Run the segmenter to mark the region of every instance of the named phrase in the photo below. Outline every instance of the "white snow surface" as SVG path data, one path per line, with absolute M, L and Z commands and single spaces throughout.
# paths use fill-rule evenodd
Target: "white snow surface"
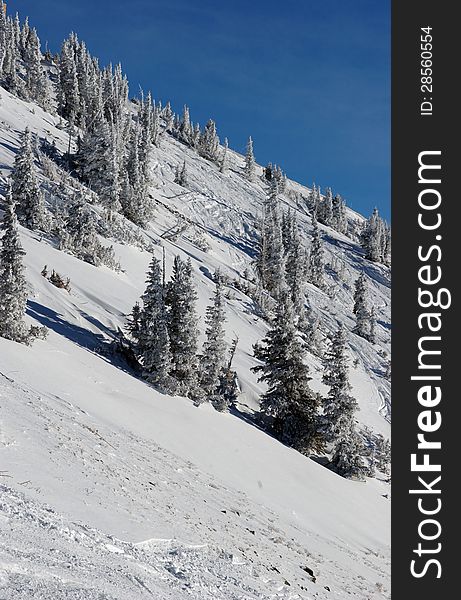
M 265 322 L 254 314 L 252 299 L 232 288 L 226 302 L 228 342 L 237 333 L 240 340 L 235 362 L 241 385 L 240 414 L 218 414 L 209 404 L 196 408 L 188 399 L 164 396 L 103 354 L 143 290 L 150 252 L 112 242 L 124 272 L 91 266 L 61 251 L 35 233 L 21 228 L 30 293 L 27 320 L 49 327 L 49 337 L 28 348 L 0 338 L 0 600 L 73 598 L 78 599 L 134 600 L 139 598 L 217 600 L 344 598 L 376 599 L 389 597 L 390 494 L 388 484 L 381 480 L 347 481 L 268 436 L 250 421 L 262 389 L 250 368 L 255 365 L 251 346 L 268 331 Z M 201 316 L 214 289 L 210 276 L 217 268 L 238 280 L 252 260 L 256 240 L 254 229 L 266 191 L 260 179 L 250 184 L 242 177 L 243 157 L 229 151 L 230 166 L 226 174 L 166 134 L 153 153 L 151 191 L 157 214 L 143 237 L 152 241 L 158 258 L 164 245 L 168 270 L 176 253 L 193 260 Z M 383 376 L 390 347 L 390 289 L 388 268 L 366 261 L 357 243 L 321 225 L 327 261 L 344 265 L 342 279 L 329 270 L 328 283 L 336 287 L 331 297 L 309 285 L 308 294 L 325 332 L 333 330 L 339 320 L 352 330 L 353 281 L 363 269 L 378 316 L 376 345 L 349 334 L 351 383 L 360 406 L 359 421 L 389 438 L 389 383 Z M 57 127 L 60 119 L 14 97 L 0 87 L 0 176 L 6 181 L 24 126 L 66 149 L 66 134 Z M 71 280 L 71 293 L 56 288 L 39 274 L 45 264 Z M 306 244 L 310 241 L 310 214 L 285 195 L 282 202 L 296 210 Z M 315 390 L 324 391 L 319 358 L 307 355 Z M 173 183 L 176 166 L 186 160 L 190 192 Z M 187 219 L 188 228 L 174 239 L 170 238 L 179 212 Z M 199 250 L 194 239 L 200 234 L 207 240 L 209 251 Z M 307 196 L 309 190 L 289 180 L 288 187 Z M 349 219 L 361 220 L 360 216 L 348 210 Z

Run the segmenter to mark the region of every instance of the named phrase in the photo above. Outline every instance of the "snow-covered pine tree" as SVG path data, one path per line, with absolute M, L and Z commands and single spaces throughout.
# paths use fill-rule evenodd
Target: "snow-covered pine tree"
M 216 131 L 216 123 L 211 119 L 209 119 L 200 137 L 198 148 L 199 154 L 203 157 L 213 162 L 216 162 L 218 158 L 219 144 L 219 138 Z
M 178 125 L 178 137 L 181 141 L 187 145 L 191 145 L 192 141 L 192 125 L 191 123 L 189 109 L 187 105 L 184 105 L 183 113 Z
M 245 162 L 244 173 L 246 177 L 249 181 L 253 180 L 255 172 L 255 160 L 253 146 L 253 141 L 251 135 L 248 140 L 246 149 Z
M 354 333 L 365 339 L 369 340 L 370 334 L 370 313 L 365 303 L 361 303 L 357 309 L 356 318 L 356 324 L 353 330 Z
M 298 227 L 296 220 L 293 217 L 293 223 L 291 227 L 291 232 L 289 237 L 285 236 L 286 240 L 285 245 L 286 249 L 285 270 L 285 279 L 289 289 L 294 309 L 297 316 L 301 315 L 305 300 L 303 291 L 304 285 L 304 279 L 305 267 L 304 262 L 305 254 L 302 245 Z
M 17 14 L 14 20 L 7 16 L 6 39 L 6 43 L 3 67 L 3 83 L 10 92 L 22 98 L 27 99 L 27 96 L 23 79 L 19 72 L 19 66 L 22 58 L 20 46 L 21 28 Z
M 303 309 L 298 320 L 297 326 L 299 330 L 305 347 L 310 353 L 319 357 L 323 357 L 323 340 L 320 328 L 320 320 L 318 316 L 314 314 L 311 307 L 307 304 Z
M 355 412 L 358 408 L 357 402 L 349 393 L 351 389 L 348 376 L 348 369 L 346 351 L 346 336 L 344 328 L 341 324 L 335 334 L 329 337 L 329 343 L 323 359 L 323 366 L 324 370 L 323 379 L 323 383 L 329 387 L 329 391 L 327 396 L 324 400 L 324 424 L 323 428 L 327 441 L 335 443 L 348 423 L 353 421 Z
M 320 203 L 320 191 L 317 187 L 315 183 L 313 183 L 312 187 L 309 193 L 307 201 L 308 209 L 313 213 L 318 214 L 319 207 Z
M 264 210 L 258 254 L 256 261 L 256 267 L 260 281 L 263 287 L 276 297 L 286 284 L 284 276 L 285 268 L 284 252 L 282 232 L 280 218 L 277 181 L 273 179 L 269 194 L 264 204 Z
M 361 440 L 355 429 L 355 414 L 358 409 L 358 405 L 356 401 L 350 394 L 351 387 L 349 382 L 346 349 L 346 337 L 344 328 L 341 324 L 336 333 L 329 339 L 329 347 L 324 356 L 324 368 L 323 383 L 329 387 L 328 396 L 324 399 L 323 430 L 327 442 L 331 442 L 333 447 L 333 453 L 330 466 L 341 475 L 347 477 L 361 477 L 365 472 L 365 467 L 362 460 L 363 449 Z
M 26 54 L 26 50 L 27 42 L 30 32 L 29 20 L 26 16 L 23 26 L 20 30 L 18 40 L 18 44 L 20 52 L 21 57 L 24 61 Z
M 186 262 L 182 260 L 179 255 L 174 258 L 172 278 L 167 286 L 166 302 L 168 309 L 168 331 L 170 342 L 171 363 L 172 365 L 170 373 L 175 380 L 177 385 L 176 392 L 180 395 L 186 395 L 196 400 L 199 392 L 197 378 L 198 365 L 197 352 L 197 343 L 198 335 L 196 311 L 195 307 L 197 296 L 193 283 L 192 263 L 190 259 Z
M 60 115 L 72 124 L 78 124 L 78 119 L 81 103 L 81 99 L 79 89 L 75 56 L 76 42 L 76 38 L 75 34 L 71 34 L 68 39 L 64 41 L 61 50 L 59 62 L 58 101 L 58 110 Z
M 112 71 L 112 68 L 109 69 L 108 76 L 111 80 L 111 84 L 109 87 L 110 92 L 107 98 L 103 98 L 103 102 L 107 112 L 108 118 L 115 127 L 116 130 L 120 130 L 124 120 L 129 94 L 127 77 L 123 74 L 121 65 L 119 62 Z M 150 109 L 153 113 L 152 100 L 149 93 L 147 100 Z M 152 135 L 153 123 L 154 119 L 152 119 L 150 132 Z
M 164 127 L 164 131 L 171 132 L 173 128 L 174 122 L 174 118 L 175 116 L 173 110 L 172 110 L 170 101 L 169 100 L 161 112 L 161 118 L 163 119 Z
M 136 341 L 138 340 L 139 330 L 140 332 L 141 307 L 138 301 L 137 301 L 134 306 L 131 312 L 127 318 L 127 321 L 125 329 L 131 334 Z
M 296 329 L 294 312 L 289 294 L 286 289 L 279 295 L 276 311 L 276 315 L 264 340 L 254 347 L 254 356 L 263 363 L 251 369 L 261 374 L 258 380 L 267 384 L 268 390 L 261 396 L 260 409 L 263 414 L 273 419 L 273 429 L 275 434 L 281 441 L 305 454 L 309 453 L 317 443 L 317 419 L 318 399 L 309 386 L 309 370 L 303 359 L 303 348 Z
M 201 125 L 197 122 L 192 128 L 191 139 L 190 145 L 194 148 L 198 148 L 202 134 L 200 126 Z
M 8 31 L 8 23 L 6 15 L 6 6 L 3 0 L 0 0 L 0 79 L 3 79 L 3 69 L 7 46 L 10 42 Z
M 112 213 L 116 212 L 121 209 L 120 196 L 121 189 L 120 176 L 120 162 L 121 158 L 118 154 L 115 132 L 101 114 L 93 128 L 85 132 L 80 149 L 80 157 L 82 176 L 92 190 L 97 193 L 103 206 Z
M 361 242 L 366 254 L 366 258 L 374 262 L 385 262 L 387 253 L 388 242 L 390 239 L 387 229 L 386 224 L 380 216 L 377 208 L 376 207 L 367 222 L 361 236 Z
M 281 225 L 282 235 L 283 244 L 285 253 L 289 251 L 292 241 L 294 233 L 295 227 L 297 227 L 296 221 L 294 213 L 291 209 L 287 209 L 289 210 L 283 212 Z
M 40 41 L 35 29 L 31 29 L 26 42 L 25 53 L 26 79 L 26 89 L 30 99 L 34 100 L 45 110 L 49 110 L 51 101 L 50 94 L 50 89 L 48 83 L 48 79 L 42 67 L 42 57 L 40 49 Z
M 159 147 L 160 140 L 160 136 L 162 132 L 161 123 L 161 104 L 159 101 L 158 107 L 153 101 L 153 113 L 152 118 L 151 137 L 151 141 L 154 146 Z
M 288 181 L 288 179 L 285 173 L 283 173 L 280 179 L 279 183 L 279 187 L 280 193 L 285 193 L 287 189 Z
M 158 117 L 156 109 L 152 99 L 150 91 L 146 97 L 142 94 L 141 100 L 138 113 L 138 122 L 140 127 L 139 148 L 141 160 L 143 160 L 144 155 L 148 154 L 150 146 L 153 142 L 156 146 L 158 142 L 159 126 Z
M 12 181 L 12 192 L 13 200 L 17 208 L 18 220 L 24 225 L 32 230 L 45 229 L 47 221 L 46 216 L 46 211 L 44 204 L 43 195 L 39 187 L 38 183 L 30 130 L 26 128 L 23 134 L 20 148 L 15 160 L 11 177 Z
M 66 207 L 65 222 L 65 229 L 61 241 L 61 248 L 71 252 L 80 259 L 96 266 L 103 264 L 118 271 L 119 265 L 116 260 L 114 252 L 112 247 L 106 247 L 101 244 L 97 235 L 97 221 L 96 214 L 84 200 L 82 197 L 76 196 L 68 207 Z
M 374 318 L 368 307 L 366 282 L 364 273 L 362 272 L 355 282 L 354 299 L 354 305 L 353 312 L 356 316 L 356 325 L 353 331 L 358 335 L 374 343 Z
M 205 399 L 211 402 L 218 410 L 223 411 L 228 409 L 226 402 L 220 391 L 221 376 L 226 365 L 226 355 L 227 347 L 225 341 L 225 331 L 224 327 L 226 319 L 223 292 L 223 286 L 218 272 L 215 275 L 215 282 L 216 286 L 212 304 L 207 307 L 205 317 L 205 339 L 200 360 L 200 385 L 204 392 Z
M 165 292 L 162 281 L 163 275 L 160 261 L 153 256 L 149 269 L 146 289 L 142 297 L 142 308 L 137 317 L 137 330 L 135 336 L 137 341 L 136 352 L 143 367 L 143 373 L 146 379 L 164 392 L 173 391 L 173 386 L 169 372 L 171 368 L 171 360 L 169 347 L 168 324 L 165 302 Z
M 329 466 L 333 470 L 340 475 L 347 478 L 358 479 L 363 479 L 367 472 L 367 468 L 363 461 L 364 448 L 362 440 L 356 430 L 354 423 L 349 423 L 345 428 L 335 447 Z
M 372 306 L 370 311 L 369 322 L 369 332 L 368 341 L 370 341 L 370 343 L 374 344 L 376 340 L 376 312 L 374 306 Z
M 187 185 L 188 178 L 187 173 L 187 169 L 185 159 L 181 167 L 179 165 L 176 167 L 175 178 L 174 182 L 183 187 L 186 187 Z
M 269 182 L 271 182 L 273 177 L 273 166 L 271 162 L 269 162 L 263 169 L 263 175 L 265 180 Z
M 236 371 L 232 369 L 233 360 L 236 352 L 239 340 L 238 335 L 233 339 L 229 349 L 228 358 L 226 366 L 223 370 L 220 378 L 221 380 L 219 392 L 222 401 L 221 405 L 215 406 L 219 411 L 227 410 L 236 403 L 240 390 Z
M 123 214 L 134 223 L 140 226 L 145 226 L 152 215 L 152 211 L 148 194 L 148 162 L 150 154 L 150 149 L 146 157 L 140 150 L 141 144 L 141 124 L 135 123 L 131 129 L 130 136 L 123 169 L 120 196 Z
M 309 262 L 307 271 L 308 281 L 320 289 L 325 288 L 324 277 L 324 262 L 321 238 L 315 211 L 313 212 L 312 219 L 313 232 L 309 255 Z
M 321 198 L 318 206 L 317 213 L 317 217 L 318 221 L 328 226 L 332 226 L 333 212 L 333 196 L 331 188 L 327 188 L 323 198 Z
M 384 264 L 390 266 L 391 260 L 391 229 L 389 225 L 385 222 L 385 230 L 383 238 L 383 260 Z
M 332 215 L 331 226 L 337 231 L 343 234 L 347 232 L 347 227 L 348 225 L 346 215 L 345 203 L 340 195 L 335 195 L 332 201 Z
M 382 434 L 378 434 L 375 438 L 375 456 L 374 456 L 376 468 L 381 472 L 385 474 L 389 474 L 390 470 L 391 452 L 391 445 L 389 440 L 385 439 Z
M 366 280 L 364 272 L 361 272 L 358 278 L 356 279 L 354 287 L 354 302 L 353 313 L 357 314 L 361 304 L 365 301 L 367 291 L 366 284 Z
M 24 274 L 23 257 L 25 253 L 20 242 L 16 214 L 11 189 L 8 189 L 2 225 L 3 235 L 1 239 L 0 258 L 0 336 L 7 339 L 22 343 L 29 343 L 30 337 L 24 320 L 27 298 L 27 286 Z

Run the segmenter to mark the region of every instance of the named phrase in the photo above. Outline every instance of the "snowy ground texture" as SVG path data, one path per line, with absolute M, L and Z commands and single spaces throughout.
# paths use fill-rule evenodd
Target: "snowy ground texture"
M 106 348 L 143 290 L 150 254 L 130 245 L 114 244 L 123 272 L 94 267 L 60 251 L 34 233 L 21 228 L 30 290 L 28 321 L 48 326 L 50 336 L 29 348 L 0 339 L 0 600 L 33 599 L 135 600 L 139 598 L 220 600 L 344 598 L 373 599 L 389 598 L 390 486 L 376 479 L 349 482 L 271 438 L 244 417 L 256 408 L 261 388 L 252 372 L 252 345 L 264 336 L 268 326 L 254 314 L 252 299 L 233 288 L 226 302 L 228 341 L 237 333 L 240 339 L 235 364 L 242 388 L 239 414 L 218 414 L 208 404 L 196 409 L 189 400 L 161 395 L 107 356 Z M 168 270 L 176 253 L 192 259 L 202 316 L 214 288 L 210 276 L 217 268 L 238 281 L 254 256 L 254 227 L 266 192 L 261 182 L 247 183 L 242 177 L 243 157 L 230 151 L 230 168 L 226 174 L 166 135 L 152 160 L 152 195 L 157 209 L 151 228 L 142 235 L 165 250 Z M 389 438 L 389 381 L 383 376 L 390 347 L 390 289 L 388 268 L 365 261 L 361 249 L 349 239 L 321 225 L 327 262 L 336 265 L 327 274 L 332 298 L 310 285 L 308 291 L 312 306 L 321 319 L 323 334 L 335 329 L 339 320 L 351 331 L 353 282 L 363 269 L 378 317 L 376 345 L 349 335 L 352 390 L 360 404 L 359 421 Z M 67 135 L 57 128 L 58 119 L 0 89 L 0 177 L 6 181 L 25 125 L 65 150 Z M 71 293 L 56 288 L 39 274 L 45 264 L 71 279 Z M 310 215 L 285 196 L 282 202 L 295 209 L 308 245 L 310 238 Z M 175 167 L 186 159 L 190 193 L 173 183 Z M 308 355 L 315 390 L 323 391 L 320 360 Z M 189 225 L 179 236 L 171 236 L 180 213 Z M 291 181 L 287 187 L 307 195 L 307 189 Z M 199 250 L 198 236 L 207 241 L 210 251 Z M 349 210 L 349 219 L 362 218 Z

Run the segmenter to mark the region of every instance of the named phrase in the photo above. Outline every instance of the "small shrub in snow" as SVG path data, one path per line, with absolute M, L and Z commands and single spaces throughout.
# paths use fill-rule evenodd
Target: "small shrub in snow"
M 53 270 L 51 274 L 48 278 L 49 281 L 56 287 L 60 289 L 64 289 L 69 292 L 71 291 L 70 284 L 70 278 L 68 278 L 64 279 L 60 274 Z

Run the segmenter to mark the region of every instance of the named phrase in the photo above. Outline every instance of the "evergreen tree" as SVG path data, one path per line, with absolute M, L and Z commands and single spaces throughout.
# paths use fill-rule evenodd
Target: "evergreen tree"
M 7 193 L 5 210 L 2 225 L 3 235 L 1 240 L 0 257 L 0 336 L 13 341 L 24 343 L 29 343 L 29 334 L 24 321 L 27 298 L 27 286 L 24 274 L 23 258 L 25 254 L 20 242 L 14 202 L 10 188 Z
M 266 181 L 271 182 L 273 178 L 273 166 L 271 162 L 269 162 L 263 169 L 263 174 Z
M 162 282 L 162 271 L 160 261 L 153 257 L 151 262 L 147 279 L 147 286 L 142 298 L 143 307 L 137 318 L 136 333 L 137 345 L 136 350 L 142 364 L 144 375 L 149 382 L 157 386 L 164 391 L 172 391 L 172 383 L 169 374 L 171 366 L 171 360 L 169 348 L 168 323 L 164 295 L 164 288 Z
M 308 305 L 302 310 L 298 321 L 298 327 L 305 347 L 310 353 L 320 357 L 323 357 L 323 352 L 322 337 L 320 329 L 320 320 L 318 316 L 313 313 L 312 308 Z
M 225 331 L 224 326 L 226 318 L 225 314 L 222 284 L 218 273 L 215 277 L 216 287 L 212 305 L 208 306 L 206 310 L 205 321 L 206 326 L 205 337 L 202 354 L 200 358 L 200 384 L 205 394 L 205 398 L 209 400 L 213 405 L 221 410 L 225 410 L 226 406 L 223 398 L 220 392 L 221 377 L 226 364 L 226 354 Z
M 258 380 L 267 384 L 268 388 L 261 398 L 260 406 L 262 413 L 272 418 L 274 432 L 280 440 L 306 454 L 313 448 L 316 439 L 318 399 L 309 386 L 308 368 L 303 361 L 303 349 L 296 329 L 293 308 L 288 292 L 284 291 L 279 295 L 276 312 L 276 316 L 269 331 L 261 344 L 257 344 L 254 348 L 255 357 L 263 362 L 251 370 L 261 374 Z
M 210 119 L 207 123 L 200 137 L 198 148 L 200 155 L 207 159 L 211 161 L 216 162 L 218 158 L 219 144 L 219 138 L 216 132 L 216 126 L 214 121 Z
M 314 182 L 308 198 L 308 204 L 309 208 L 316 217 L 317 218 L 320 208 L 321 200 L 320 187 L 319 189 Z
M 198 336 L 197 319 L 195 305 L 197 296 L 193 283 L 192 265 L 190 259 L 186 263 L 177 255 L 174 260 L 172 278 L 167 287 L 167 294 L 166 298 L 168 309 L 168 330 L 170 342 L 171 362 L 171 374 L 177 385 L 177 394 L 186 395 L 194 399 L 197 399 L 197 340 Z
M 0 23 L 1 28 L 0 33 L 1 38 L 4 39 L 4 45 L 0 52 L 1 66 L 1 70 L 0 74 L 2 78 L 2 82 L 6 89 L 22 98 L 26 97 L 24 84 L 22 79 L 18 74 L 18 64 L 21 59 L 19 52 L 18 40 L 20 35 L 20 29 L 19 18 L 16 16 L 15 20 L 8 18 Z M 5 14 L 3 14 L 3 19 L 5 18 Z
M 389 474 L 390 470 L 391 450 L 391 445 L 389 440 L 385 439 L 382 434 L 378 434 L 375 438 L 375 449 L 374 456 L 376 467 L 379 471 L 385 474 Z
M 188 145 L 192 145 L 192 126 L 190 118 L 189 109 L 186 105 L 184 105 L 183 114 L 179 122 L 178 127 L 178 136 L 180 140 L 184 143 Z
M 148 192 L 148 162 L 150 154 L 150 149 L 146 157 L 141 150 L 141 127 L 139 123 L 135 123 L 130 134 L 129 146 L 125 160 L 125 166 L 122 173 L 122 180 L 120 186 L 120 197 L 123 213 L 126 217 L 136 224 L 142 226 L 146 225 L 152 215 Z
M 286 282 L 290 291 L 291 298 L 296 315 L 301 315 L 304 303 L 304 297 L 303 290 L 305 265 L 304 264 L 304 254 L 297 224 L 293 219 L 293 224 L 290 228 L 290 237 L 285 236 L 286 240 L 285 244 L 286 250 L 285 275 Z
M 338 329 L 335 335 L 329 338 L 329 345 L 328 349 L 325 353 L 323 363 L 324 368 L 323 383 L 329 387 L 329 392 L 324 401 L 324 428 L 326 439 L 331 442 L 335 442 L 340 437 L 341 433 L 349 422 L 353 421 L 354 414 L 358 407 L 356 402 L 349 393 L 351 388 L 349 383 L 346 350 L 346 337 L 342 324 Z
M 391 229 L 389 225 L 385 222 L 385 229 L 384 233 L 382 247 L 383 245 L 383 261 L 385 265 L 390 265 L 391 259 Z
M 193 126 L 191 136 L 191 143 L 190 145 L 194 148 L 198 148 L 200 143 L 200 141 L 202 134 L 201 130 L 200 125 L 201 124 L 197 123 Z
M 3 0 L 0 0 L 0 79 L 4 78 L 3 77 L 3 69 L 5 58 L 7 46 L 11 43 L 11 40 L 8 29 L 8 23 L 6 15 L 6 6 Z
M 42 57 L 40 49 L 40 41 L 34 28 L 30 32 L 26 42 L 25 53 L 26 79 L 26 89 L 30 98 L 35 101 L 46 110 L 50 108 L 50 90 L 48 84 L 48 79 L 43 70 L 41 63 Z
M 235 370 L 232 369 L 232 365 L 238 344 L 239 338 L 235 337 L 232 342 L 229 351 L 227 364 L 221 373 L 218 401 L 215 401 L 214 405 L 216 409 L 222 412 L 228 410 L 230 406 L 235 405 L 240 391 L 237 374 Z
M 282 232 L 280 220 L 277 182 L 273 180 L 270 192 L 264 204 L 264 211 L 258 256 L 256 262 L 256 266 L 260 281 L 263 287 L 276 297 L 285 285 L 284 273 L 285 269 L 284 252 Z
M 27 41 L 29 37 L 30 33 L 30 29 L 28 17 L 26 17 L 24 24 L 22 28 L 19 33 L 18 44 L 22 60 L 25 60 L 26 55 Z
M 370 343 L 374 344 L 376 340 L 376 312 L 374 307 L 373 305 L 370 312 L 369 321 L 369 334 L 368 339 Z
M 366 294 L 367 290 L 366 289 L 366 280 L 364 272 L 361 272 L 355 283 L 354 296 L 354 305 L 353 312 L 355 315 L 359 311 L 361 304 L 365 303 Z
M 169 100 L 161 112 L 161 116 L 163 120 L 164 124 L 164 131 L 169 132 L 171 132 L 173 128 L 174 123 L 174 119 L 175 115 L 172 109 Z
M 253 148 L 253 141 L 251 136 L 250 136 L 247 143 L 244 172 L 246 177 L 249 181 L 253 180 L 255 172 L 255 160 Z
M 137 341 L 140 330 L 141 308 L 139 303 L 140 302 L 136 302 L 130 314 L 127 319 L 126 329 Z
M 366 254 L 366 258 L 375 262 L 385 262 L 388 260 L 390 249 L 390 233 L 386 224 L 380 216 L 377 208 L 376 207 L 367 222 L 361 236 L 361 242 Z
M 354 301 L 354 306 L 353 311 L 356 316 L 356 325 L 353 331 L 358 335 L 374 343 L 374 311 L 370 312 L 368 308 L 366 283 L 364 274 L 362 273 L 355 282 Z
M 347 221 L 345 203 L 340 195 L 336 195 L 333 199 L 332 204 L 332 215 L 331 226 L 337 231 L 344 234 L 347 232 Z
M 93 129 L 86 132 L 83 138 L 80 151 L 82 172 L 83 177 L 93 191 L 97 193 L 103 206 L 111 212 L 116 212 L 121 209 L 120 196 L 121 191 L 120 174 L 120 157 L 117 152 L 117 144 L 114 131 L 104 119 L 100 116 Z
M 322 290 L 324 287 L 324 263 L 322 245 L 321 239 L 316 216 L 314 211 L 312 218 L 313 231 L 311 244 L 310 248 L 308 270 L 308 281 Z
M 175 183 L 183 187 L 186 187 L 187 185 L 188 180 L 186 164 L 185 159 L 181 167 L 177 166 L 175 176 Z
M 12 192 L 13 200 L 17 208 L 18 217 L 21 223 L 32 230 L 41 229 L 46 228 L 46 214 L 44 206 L 43 196 L 39 187 L 37 180 L 37 175 L 34 160 L 34 153 L 32 147 L 32 139 L 30 131 L 27 127 L 22 136 L 21 148 L 16 156 L 12 173 Z
M 280 179 L 279 185 L 279 189 L 281 193 L 285 193 L 287 188 L 287 184 L 288 180 L 286 175 L 287 174 L 283 173 Z
M 363 443 L 353 423 L 349 423 L 337 443 L 330 462 L 330 468 L 342 476 L 348 478 L 363 479 L 367 471 L 362 458 L 364 451 Z
M 81 100 L 79 89 L 76 62 L 75 57 L 76 37 L 73 33 L 62 45 L 59 62 L 58 105 L 60 115 L 72 124 L 77 124 Z
M 100 242 L 97 235 L 97 221 L 96 214 L 84 200 L 80 197 L 76 197 L 66 209 L 65 220 L 65 233 L 62 237 L 61 242 L 61 248 L 71 252 L 80 259 L 96 266 L 103 264 L 113 269 L 118 270 L 119 266 L 116 260 L 113 248 L 103 246 Z
M 285 211 L 282 216 L 282 221 L 281 225 L 283 245 L 285 253 L 287 254 L 291 246 L 294 237 L 295 229 L 297 226 L 295 216 L 292 210 L 288 208 L 288 211 Z
M 365 470 L 362 460 L 363 450 L 362 443 L 355 429 L 354 415 L 358 408 L 357 402 L 350 394 L 351 387 L 349 382 L 346 352 L 346 338 L 344 328 L 340 325 L 335 335 L 330 338 L 330 344 L 324 358 L 324 370 L 323 383 L 329 387 L 329 394 L 324 400 L 323 430 L 326 440 L 333 443 L 333 453 L 330 465 L 336 472 L 346 477 L 359 477 L 363 475 Z
M 317 217 L 318 221 L 328 226 L 332 226 L 333 216 L 333 197 L 331 188 L 327 188 L 324 197 L 319 200 L 317 211 Z

